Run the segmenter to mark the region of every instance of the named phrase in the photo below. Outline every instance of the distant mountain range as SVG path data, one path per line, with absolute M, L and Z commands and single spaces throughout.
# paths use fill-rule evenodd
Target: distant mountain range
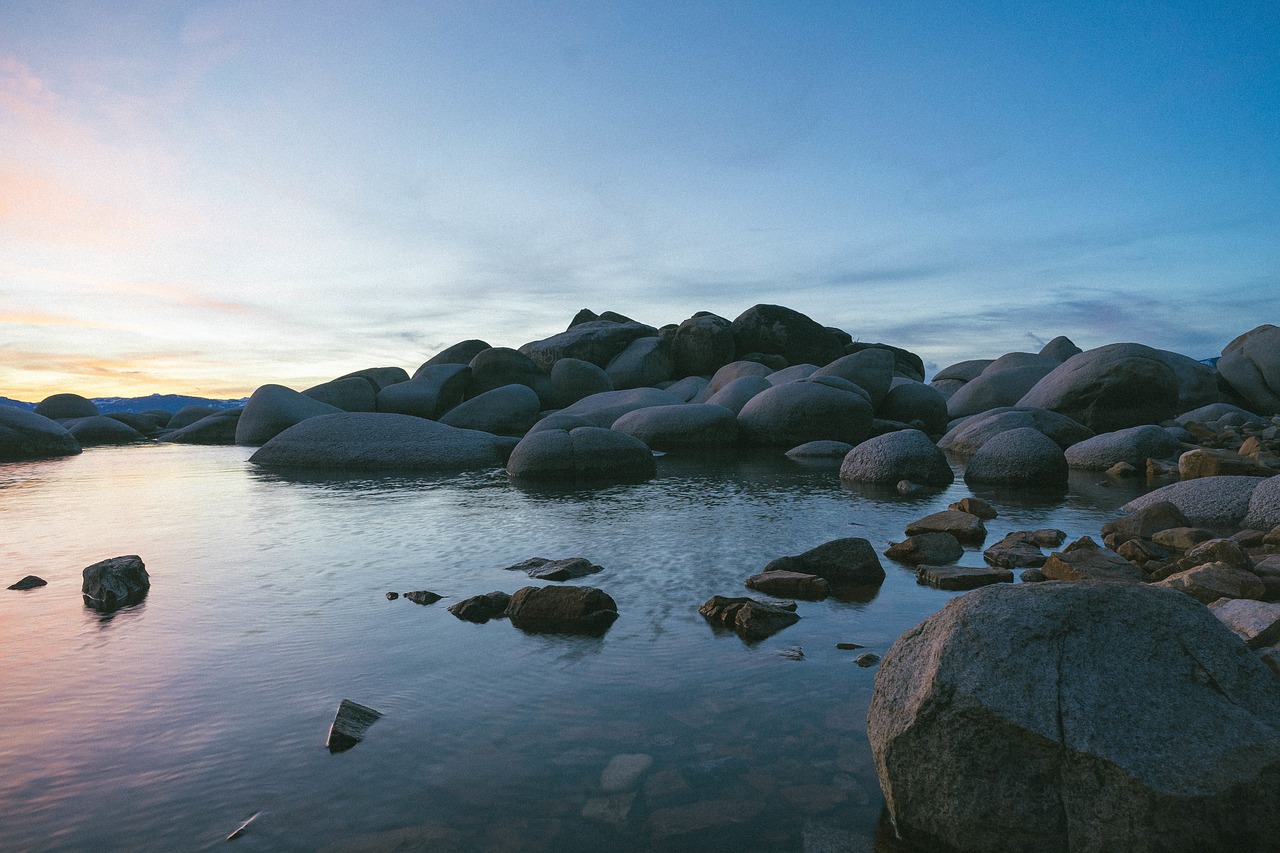
M 161 410 L 174 412 L 187 406 L 196 405 L 217 408 L 236 408 L 244 405 L 248 398 L 221 400 L 182 395 L 164 394 L 153 394 L 148 396 L 128 398 L 120 397 L 93 398 L 101 413 L 126 412 L 140 412 L 150 410 Z M 0 404 L 26 410 L 34 410 L 36 404 L 12 399 L 0 396 Z

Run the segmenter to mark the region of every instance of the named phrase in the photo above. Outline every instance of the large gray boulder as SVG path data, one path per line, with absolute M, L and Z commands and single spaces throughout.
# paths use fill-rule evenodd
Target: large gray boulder
M 146 596 L 150 586 L 149 576 L 140 557 L 136 555 L 128 555 L 100 561 L 82 570 L 82 595 L 86 606 L 101 612 L 110 612 L 127 605 L 136 603 Z
M 650 478 L 657 468 L 651 450 L 640 440 L 621 432 L 597 427 L 579 427 L 571 430 L 545 429 L 530 432 L 516 445 L 507 463 L 508 474 L 514 480 L 537 481 L 566 481 L 629 482 Z
M 975 484 L 1061 489 L 1067 486 L 1069 470 L 1063 450 L 1053 440 L 1034 428 L 1024 427 L 999 433 L 986 442 L 969 460 L 966 466 L 964 477 L 966 483 Z
M 838 335 L 801 313 L 781 306 L 760 304 L 748 309 L 733 321 L 732 328 L 738 358 L 750 353 L 781 354 L 790 364 L 807 363 L 825 365 L 842 356 L 844 344 Z
M 1178 388 L 1177 412 L 1182 412 L 1221 401 L 1223 397 L 1219 384 L 1219 373 L 1215 368 L 1184 355 L 1164 350 L 1155 350 L 1159 355 L 1174 372 Z
M 1208 424 L 1216 422 L 1225 417 L 1238 418 L 1240 423 L 1253 423 L 1264 424 L 1268 422 L 1267 418 L 1232 404 L 1219 402 L 1204 405 L 1185 412 L 1173 419 L 1180 425 L 1185 426 L 1190 423 Z
M 886 350 L 893 354 L 895 361 L 894 376 L 924 383 L 925 377 L 925 368 L 923 360 L 919 355 L 911 351 L 892 345 L 876 342 L 851 341 L 845 344 L 844 351 L 845 355 L 853 354 L 868 349 L 881 349 Z
M 962 457 L 972 456 L 993 436 L 1009 430 L 1025 427 L 1031 427 L 1044 433 L 1064 449 L 1082 440 L 1093 437 L 1093 431 L 1068 417 L 1042 409 L 1011 408 L 993 410 L 967 418 L 953 426 L 939 441 L 938 446 Z
M 1137 343 L 1117 343 L 1086 351 L 1071 357 L 1043 378 L 1017 402 L 1016 406 L 1042 408 L 1065 415 L 1097 432 L 1112 431 L 1138 425 L 1159 423 L 1178 414 L 1179 389 L 1177 375 L 1159 351 Z
M 103 416 L 92 416 L 65 422 L 66 429 L 82 447 L 124 444 L 147 440 L 145 436 L 132 427 L 115 419 Z
M 377 393 L 376 410 L 385 413 L 413 415 L 417 417 L 435 419 L 461 402 L 465 395 L 471 379 L 471 368 L 467 365 L 448 362 L 422 366 L 410 380 L 385 386 Z
M 542 370 L 549 371 L 560 358 L 570 357 L 585 360 L 604 368 L 633 341 L 639 338 L 657 336 L 658 332 L 654 327 L 632 321 L 620 322 L 599 319 L 574 325 L 566 331 L 542 340 L 527 343 L 520 347 L 520 352 L 532 359 Z
M 774 386 L 752 397 L 743 407 L 737 418 L 744 441 L 756 445 L 792 447 L 814 440 L 837 440 L 857 445 L 870 434 L 873 408 L 856 386 L 835 377 L 805 379 Z
M 1249 476 L 1213 476 L 1181 481 L 1154 490 L 1125 504 L 1121 510 L 1128 515 L 1160 501 L 1168 501 L 1184 514 L 1191 525 L 1216 529 L 1237 529 L 1250 510 L 1250 501 L 1256 488 L 1267 480 Z
M 80 445 L 62 425 L 47 417 L 13 407 L 0 405 L 0 462 L 5 462 L 49 458 L 78 454 L 82 451 Z
M 510 384 L 521 384 L 531 388 L 545 405 L 551 405 L 554 394 L 549 372 L 522 353 L 507 347 L 494 347 L 478 353 L 470 362 L 471 374 L 465 397 L 470 398 Z
M 235 435 L 239 418 L 243 410 L 238 408 L 218 411 L 176 429 L 169 430 L 163 434 L 162 439 L 168 442 L 204 445 L 230 445 L 235 443 Z
M 698 312 L 678 325 L 672 340 L 672 354 L 676 376 L 703 375 L 709 376 L 734 359 L 736 347 L 731 323 L 728 319 L 706 312 Z
M 671 379 L 673 375 L 673 362 L 670 343 L 657 336 L 636 339 L 608 363 L 606 371 L 615 389 L 627 389 L 641 387 L 651 387 Z
M 395 366 L 360 369 L 336 378 L 335 382 L 352 378 L 365 378 L 374 384 L 378 390 L 390 385 L 410 380 L 410 376 L 403 368 Z
M 1013 406 L 1054 368 L 1043 365 L 1025 365 L 993 370 L 987 370 L 955 391 L 947 400 L 948 416 L 953 419 L 981 413 L 997 408 Z
M 580 416 L 599 427 L 608 428 L 622 415 L 632 411 L 655 406 L 679 405 L 685 402 L 671 393 L 654 388 L 638 388 L 625 390 L 603 392 L 587 396 L 561 410 L 559 414 Z
M 892 352 L 882 348 L 869 348 L 844 356 L 812 372 L 811 377 L 836 376 L 849 381 L 862 388 L 869 394 L 874 407 L 878 408 L 888 393 L 894 376 L 895 360 Z
M 1044 345 L 1038 355 L 1046 356 L 1062 362 L 1083 351 L 1066 336 L 1057 336 Z
M 281 385 L 269 384 L 257 389 L 249 399 L 237 423 L 236 444 L 254 446 L 262 444 L 289 427 L 313 417 L 340 412 L 338 408 L 311 398 Z
M 485 392 L 462 403 L 447 412 L 438 419 L 441 423 L 462 429 L 477 430 L 504 436 L 523 436 L 537 420 L 540 409 L 540 402 L 537 394 L 528 386 L 521 384 L 511 384 Z
M 96 404 L 81 395 L 70 393 L 60 393 L 47 397 L 37 404 L 34 410 L 36 414 L 55 420 L 60 420 L 98 416 L 100 412 Z
M 209 416 L 222 414 L 228 410 L 210 406 L 191 405 L 180 408 L 172 414 L 166 424 L 166 428 L 172 430 L 178 430 Z
M 615 390 L 612 381 L 604 369 L 590 362 L 574 358 L 562 358 L 555 363 L 550 372 L 553 390 L 552 407 L 562 409 L 590 395 Z
M 660 383 L 659 387 L 685 402 L 691 402 L 700 395 L 709 383 L 708 379 L 701 376 L 687 376 L 677 381 L 666 383 Z
M 763 572 L 792 572 L 824 578 L 832 587 L 850 587 L 876 585 L 882 583 L 885 578 L 885 572 L 873 547 L 867 539 L 858 537 L 848 537 L 829 541 L 797 555 L 779 557 L 769 562 Z
M 1280 328 L 1271 324 L 1263 324 L 1235 338 L 1223 349 L 1216 369 L 1249 407 L 1261 414 L 1280 414 Z
M 738 435 L 737 417 L 733 411 L 714 404 L 683 404 L 671 406 L 650 407 L 623 414 L 613 424 L 612 429 L 634 436 L 653 450 L 661 451 L 698 450 L 729 447 L 736 443 Z
M 305 389 L 302 393 L 311 398 L 345 411 L 375 411 L 379 387 L 373 379 L 367 376 L 354 376 L 341 379 L 337 379 Z
M 869 712 L 868 733 L 879 779 L 898 832 L 909 843 L 925 849 L 980 851 L 1156 850 L 1179 851 L 1275 849 L 1280 835 L 1280 680 L 1204 607 L 1183 594 L 1138 584 L 1052 584 L 992 585 L 951 600 L 941 611 L 899 637 L 881 661 Z
M 1271 531 L 1280 525 L 1280 475 L 1261 480 L 1251 494 L 1246 515 L 1242 522 L 1242 526 L 1257 530 Z
M 906 480 L 919 484 L 944 486 L 953 483 L 954 475 L 944 453 L 921 431 L 912 429 L 888 433 L 868 439 L 857 445 L 845 456 L 841 465 L 840 476 L 842 480 L 879 483 L 891 485 Z
M 432 366 L 442 364 L 456 364 L 469 365 L 474 358 L 480 353 L 491 348 L 490 344 L 482 340 L 476 339 L 468 339 L 445 348 L 424 362 L 415 373 L 415 378 L 424 370 Z
M 252 455 L 249 461 L 263 466 L 320 469 L 392 470 L 448 472 L 488 468 L 502 465 L 505 457 L 503 442 L 489 433 L 460 429 L 414 416 L 386 413 L 352 413 L 340 412 L 307 419 L 281 432 Z
M 877 408 L 877 415 L 882 418 L 905 423 L 916 421 L 922 422 L 927 433 L 940 435 L 946 431 L 948 420 L 947 398 L 935 388 L 918 381 L 899 378 L 895 378 L 889 391 Z
M 771 368 L 758 362 L 750 361 L 734 361 L 718 369 L 702 392 L 690 402 L 707 402 L 723 388 L 736 380 L 746 376 L 767 377 L 775 371 Z
M 1070 467 L 1091 470 L 1106 470 L 1121 461 L 1142 469 L 1148 457 L 1160 460 L 1179 455 L 1182 448 L 1181 443 L 1165 429 L 1152 425 L 1142 425 L 1112 432 L 1107 432 L 1079 442 L 1067 448 L 1065 457 Z
M 744 375 L 730 381 L 706 399 L 705 403 L 724 407 L 738 415 L 748 401 L 763 391 L 774 386 L 765 375 Z

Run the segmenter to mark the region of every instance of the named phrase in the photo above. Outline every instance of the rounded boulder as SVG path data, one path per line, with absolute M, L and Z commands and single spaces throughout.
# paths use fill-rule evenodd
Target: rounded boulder
M 599 427 L 579 427 L 571 430 L 545 429 L 529 432 L 516 446 L 508 459 L 507 470 L 510 477 L 517 480 L 567 481 L 580 480 L 627 482 L 654 476 L 656 466 L 651 450 L 640 440 L 624 433 Z
M 1017 402 L 1016 406 L 1042 408 L 1065 415 L 1097 432 L 1113 431 L 1143 424 L 1157 424 L 1178 414 L 1179 388 L 1177 375 L 1159 351 L 1137 343 L 1116 343 L 1083 352 L 1068 359 L 1044 377 Z
M 890 484 L 906 480 L 923 485 L 947 486 L 953 482 L 954 475 L 944 453 L 922 431 L 911 429 L 897 431 L 870 438 L 854 447 L 845 457 L 841 465 L 840 476 L 842 480 Z
M 623 415 L 614 422 L 612 429 L 632 436 L 640 440 L 653 450 L 664 451 L 731 447 L 738 438 L 738 424 L 734 411 L 712 404 L 684 404 L 644 408 Z
M 814 440 L 834 440 L 857 444 L 870 434 L 873 412 L 871 404 L 855 391 L 814 379 L 805 379 L 771 387 L 752 397 L 739 412 L 738 423 L 745 441 L 757 445 L 792 447 Z
M 81 446 L 69 432 L 56 421 L 38 414 L 13 407 L 0 405 L 0 462 L 5 462 L 60 457 L 81 453 Z
M 964 473 L 965 483 L 1031 487 L 1064 488 L 1068 480 L 1069 468 L 1063 451 L 1053 440 L 1034 428 L 1026 427 L 1000 433 L 987 442 L 969 460 Z

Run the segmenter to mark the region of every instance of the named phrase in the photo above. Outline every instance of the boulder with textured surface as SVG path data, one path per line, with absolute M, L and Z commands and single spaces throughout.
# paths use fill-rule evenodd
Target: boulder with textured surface
M 1181 443 L 1165 429 L 1154 425 L 1141 425 L 1126 429 L 1103 433 L 1076 443 L 1066 449 L 1066 459 L 1069 467 L 1091 470 L 1107 470 L 1118 462 L 1126 462 L 1138 468 L 1143 467 L 1147 458 L 1165 459 L 1172 458 L 1181 452 Z
M 1181 454 L 1178 459 L 1178 468 L 1180 476 L 1185 480 L 1205 477 L 1222 476 L 1239 476 L 1272 477 L 1277 473 L 1274 469 L 1256 462 L 1230 450 L 1210 448 L 1197 448 Z
M 1221 598 L 1234 599 L 1261 599 L 1265 593 L 1265 584 L 1256 574 L 1223 562 L 1210 562 L 1176 573 L 1151 585 L 1181 591 L 1204 604 L 1209 604 Z
M 650 407 L 623 414 L 613 424 L 613 429 L 638 438 L 654 451 L 672 451 L 729 447 L 736 443 L 738 436 L 738 421 L 733 411 L 714 404 L 681 404 L 683 405 Z
M 338 408 L 311 398 L 281 385 L 269 384 L 260 387 L 251 395 L 236 425 L 236 444 L 254 446 L 261 445 L 288 428 L 313 417 L 341 412 Z
M 551 406 L 562 409 L 590 395 L 615 390 L 612 381 L 604 369 L 588 361 L 572 358 L 564 358 L 557 361 L 550 371 L 553 392 Z
M 940 435 L 946 431 L 948 420 L 946 397 L 934 387 L 916 381 L 896 378 L 877 410 L 878 417 L 908 423 L 918 421 L 924 424 L 924 431 L 932 435 Z
M 506 455 L 498 439 L 488 433 L 460 429 L 413 416 L 387 413 L 339 413 L 309 418 L 280 433 L 257 450 L 248 461 L 265 466 L 322 469 L 395 470 L 452 472 L 501 466 Z
M 1250 500 L 1255 490 L 1263 483 L 1269 483 L 1276 478 L 1267 479 L 1237 476 L 1218 476 L 1182 481 L 1163 486 L 1127 503 L 1120 509 L 1128 514 L 1160 501 L 1168 501 L 1176 506 L 1192 525 L 1218 529 L 1238 528 L 1247 515 L 1252 515 Z M 1264 526 L 1250 522 L 1248 526 L 1257 527 Z
M 550 371 L 559 359 L 567 357 L 585 360 L 604 368 L 633 341 L 640 338 L 657 336 L 658 329 L 635 321 L 615 322 L 604 319 L 597 319 L 575 324 L 566 331 L 545 339 L 524 344 L 518 350 L 530 358 L 544 371 Z
M 548 368 L 544 368 L 523 353 L 507 347 L 492 347 L 477 354 L 469 363 L 471 373 L 465 394 L 466 398 L 473 398 L 486 392 L 512 384 L 522 384 L 533 390 L 544 404 L 550 405 L 554 395 Z
M 1177 376 L 1158 350 L 1135 343 L 1117 343 L 1086 351 L 1071 357 L 1040 380 L 1016 405 L 1020 407 L 1038 407 L 1063 414 L 1097 432 L 1107 432 L 1139 425 L 1159 423 L 1178 414 L 1179 390 Z
M 8 406 L 0 405 L 0 462 L 16 461 L 59 457 L 81 453 L 81 446 L 62 425 L 52 419 L 27 411 Z
M 594 587 L 562 586 L 525 587 L 512 594 L 505 613 L 514 626 L 526 632 L 603 635 L 619 616 L 617 605 L 613 598 L 603 591 Z
M 462 429 L 477 430 L 504 436 L 523 436 L 537 420 L 540 409 L 540 403 L 537 393 L 531 388 L 523 384 L 510 384 L 484 392 L 465 401 L 440 416 L 439 421 L 444 424 Z
M 905 532 L 910 536 L 926 533 L 943 532 L 951 534 L 963 543 L 978 544 L 982 542 L 987 532 L 982 519 L 973 514 L 957 510 L 943 510 L 928 515 L 906 525 Z
M 1074 581 L 1094 581 L 1116 583 L 1140 583 L 1146 579 L 1139 568 L 1111 550 L 1099 546 L 1091 537 L 1085 536 L 1071 543 L 1061 551 L 1051 554 L 1039 569 L 1049 580 Z
M 873 437 L 855 445 L 842 461 L 840 475 L 842 480 L 894 484 L 904 479 L 924 485 L 945 486 L 953 483 L 954 475 L 944 453 L 920 430 L 901 430 Z
M 812 440 L 837 440 L 857 445 L 870 434 L 873 411 L 870 403 L 845 383 L 824 381 L 810 378 L 773 386 L 752 397 L 742 408 L 738 416 L 738 422 L 744 441 L 756 445 L 792 447 Z
M 951 428 L 938 443 L 939 447 L 963 457 L 971 456 L 994 435 L 1017 428 L 1030 427 L 1044 433 L 1064 449 L 1078 442 L 1095 436 L 1093 431 L 1068 417 L 1042 409 L 1003 408 L 972 416 L 952 424 Z
M 805 363 L 825 365 L 842 356 L 844 346 L 839 336 L 800 312 L 777 305 L 758 304 L 746 310 L 731 323 L 738 357 L 751 353 L 779 354 L 792 364 Z
M 953 563 L 964 555 L 964 549 L 959 540 L 950 532 L 928 532 L 910 536 L 901 542 L 894 543 L 884 552 L 885 556 L 896 561 L 916 565 L 924 564 L 939 565 Z
M 803 443 L 785 452 L 787 457 L 800 462 L 810 461 L 815 462 L 841 462 L 854 446 L 846 442 L 821 440 Z
M 817 576 L 825 579 L 834 587 L 864 586 L 882 583 L 886 575 L 875 551 L 867 539 L 856 537 L 849 537 L 830 541 L 797 555 L 780 557 L 765 565 L 764 572 L 787 571 Z
M 984 412 L 997 408 L 1013 406 L 1059 363 L 1046 359 L 1046 363 L 1005 367 L 985 370 L 977 377 L 957 389 L 947 400 L 948 416 L 953 419 Z
M 302 393 L 311 398 L 345 411 L 375 411 L 379 387 L 372 378 L 365 376 L 353 376 L 324 383 L 305 389 Z
M 98 407 L 94 402 L 80 395 L 72 393 L 59 393 L 45 398 L 35 406 L 34 412 L 47 418 L 58 420 L 77 418 L 92 417 L 100 414 Z
M 1151 539 L 1155 534 L 1168 529 L 1189 526 L 1189 521 L 1176 505 L 1168 501 L 1157 501 L 1135 510 L 1122 518 L 1104 524 L 1101 531 L 1103 535 L 1113 547 L 1134 539 Z
M 597 427 L 579 427 L 571 430 L 549 429 L 531 431 L 518 443 L 508 459 L 507 472 L 514 479 L 525 480 L 562 481 L 583 480 L 629 482 L 654 476 L 656 466 L 651 450 L 640 440 L 621 432 Z
M 1223 350 L 1216 369 L 1249 407 L 1260 414 L 1270 415 L 1280 413 L 1280 327 L 1269 324 L 1263 324 L 1235 338 Z
M 711 375 L 734 359 L 736 347 L 731 320 L 706 312 L 698 312 L 681 323 L 675 331 L 672 341 L 672 351 L 675 373 L 680 376 L 701 375 Z
M 149 576 L 140 557 L 136 555 L 128 555 L 100 561 L 82 570 L 82 595 L 86 606 L 102 612 L 108 612 L 142 600 L 146 595 L 150 586 Z
M 843 356 L 813 371 L 811 377 L 835 376 L 853 383 L 866 390 L 874 407 L 879 408 L 891 388 L 895 367 L 895 361 L 892 351 L 880 348 L 863 349 L 853 354 Z
M 776 372 L 771 368 L 758 362 L 752 361 L 738 360 L 725 365 L 717 370 L 701 393 L 692 402 L 704 402 L 709 400 L 723 388 L 736 380 L 750 376 L 765 378 Z M 758 391 L 773 384 L 766 381 L 766 385 L 758 385 Z
M 745 586 L 775 597 L 814 600 L 825 598 L 830 592 L 831 587 L 827 580 L 817 576 L 799 572 L 775 570 L 758 573 L 749 577 L 745 582 Z
M 120 421 L 104 416 L 93 416 L 63 422 L 66 429 L 82 447 L 124 444 L 143 441 L 147 438 L 134 428 Z
M 672 379 L 674 370 L 670 344 L 661 338 L 655 336 L 635 339 L 605 367 L 615 390 L 642 387 L 651 387 Z
M 1220 599 L 1209 603 L 1209 610 L 1227 627 L 1244 641 L 1250 649 L 1258 649 L 1280 641 L 1280 603 L 1268 603 L 1245 599 Z
M 461 402 L 465 396 L 471 377 L 471 369 L 468 365 L 446 362 L 423 366 L 417 371 L 412 379 L 384 386 L 378 393 L 376 399 L 376 410 L 385 413 L 411 415 L 422 418 L 435 419 Z
M 1261 480 L 1251 493 L 1245 517 L 1241 522 L 1242 526 L 1264 530 L 1272 530 L 1280 525 L 1280 475 Z
M 735 631 L 745 640 L 752 642 L 763 640 L 799 620 L 794 603 L 789 606 L 760 601 L 746 597 L 727 597 L 716 595 L 699 607 L 699 613 L 715 626 Z
M 1270 849 L 1280 837 L 1280 681 L 1206 609 L 1187 598 L 1143 585 L 1029 584 L 990 586 L 951 600 L 941 611 L 900 637 L 881 662 L 869 713 L 868 733 L 879 778 L 899 834 L 908 842 L 926 848 L 984 851 L 1151 850 L 1180 851 Z
M 995 485 L 1053 489 L 1066 489 L 1070 471 L 1063 450 L 1050 438 L 1034 428 L 1024 427 L 999 433 L 987 441 L 969 460 L 964 473 L 965 482 L 971 484 Z
M 1045 547 L 1058 547 L 1066 536 L 1064 532 L 1056 530 L 1011 532 L 998 542 L 985 549 L 983 553 L 984 561 L 993 566 L 1007 569 L 1029 567 L 1037 568 L 1043 566 L 1047 558 L 1040 548 Z

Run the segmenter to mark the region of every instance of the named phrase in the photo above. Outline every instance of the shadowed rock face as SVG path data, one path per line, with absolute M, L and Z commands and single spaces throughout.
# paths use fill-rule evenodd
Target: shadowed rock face
M 34 413 L 56 420 L 98 416 L 100 412 L 96 404 L 77 394 L 63 393 L 49 396 L 36 405 Z
M 1280 414 L 1280 327 L 1265 323 L 1237 337 L 1224 348 L 1217 364 L 1217 370 L 1254 411 L 1263 414 Z
M 1177 375 L 1160 352 L 1140 344 L 1118 343 L 1083 352 L 1070 358 L 1043 378 L 1017 403 L 1017 407 L 1038 407 L 1063 414 L 1097 432 L 1113 431 L 1143 424 L 1155 424 L 1178 415 L 1179 391 Z
M 594 587 L 556 586 L 552 587 L 524 587 L 511 596 L 506 613 L 514 626 L 527 632 L 603 635 L 618 617 L 617 603 L 606 593 Z
M 839 337 L 804 314 L 781 306 L 760 304 L 748 309 L 733 321 L 732 328 L 738 357 L 753 353 L 777 354 L 785 358 L 790 364 L 809 363 L 821 366 L 829 363 L 842 356 L 844 346 Z
M 559 359 L 568 357 L 584 360 L 604 368 L 634 340 L 644 337 L 656 337 L 659 331 L 651 326 L 631 321 L 619 323 L 601 319 L 577 324 L 566 331 L 545 339 L 528 343 L 520 347 L 519 351 L 530 358 L 543 370 L 549 372 Z
M 142 600 L 150 586 L 149 576 L 141 559 L 136 555 L 129 555 L 101 561 L 85 568 L 82 573 L 82 594 L 86 606 L 101 612 L 109 612 Z
M 1144 849 L 1172 851 L 1270 849 L 1280 835 L 1280 681 L 1208 610 L 1185 595 L 1141 585 L 1076 583 L 990 586 L 953 600 L 940 612 L 903 634 L 883 658 L 870 709 L 867 730 L 887 803 L 904 838 L 930 849 L 1055 851 Z
M 49 418 L 30 412 L 7 406 L 0 406 L 0 462 L 4 462 L 57 457 L 81 453 L 81 446 L 65 428 Z

